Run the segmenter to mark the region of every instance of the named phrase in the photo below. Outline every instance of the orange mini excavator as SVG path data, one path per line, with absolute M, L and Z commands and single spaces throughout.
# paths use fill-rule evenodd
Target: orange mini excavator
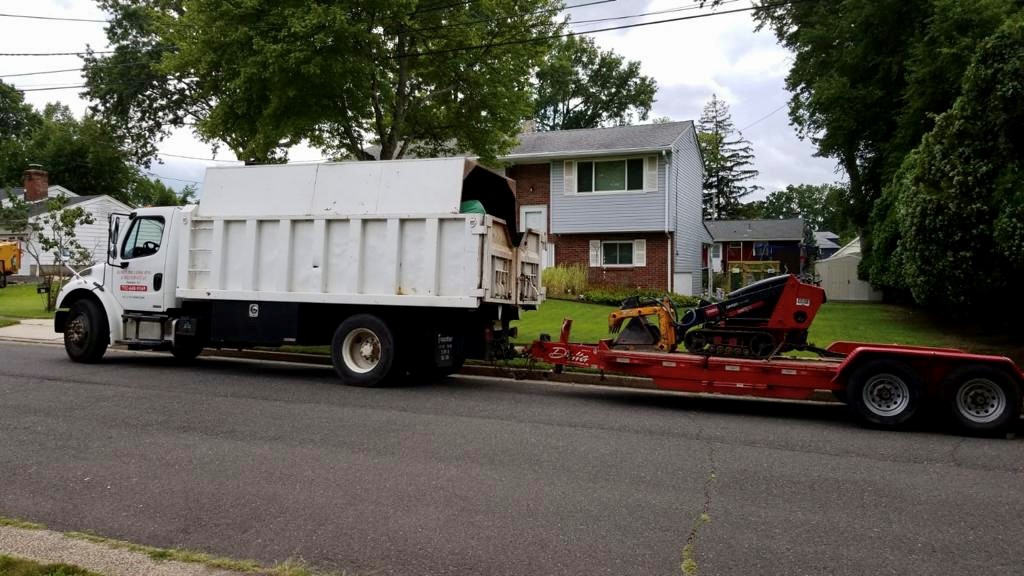
M 609 315 L 609 330 L 619 334 L 611 344 L 616 349 L 674 351 L 681 342 L 687 351 L 694 354 L 756 358 L 769 358 L 779 353 L 794 350 L 808 350 L 827 355 L 827 352 L 807 343 L 808 329 L 825 298 L 824 290 L 819 287 L 801 282 L 794 275 L 783 275 L 762 280 L 727 294 L 724 300 L 714 303 L 702 300 L 697 307 L 687 310 L 680 318 L 672 302 L 668 297 L 662 300 L 631 298 L 623 302 L 622 308 Z M 648 316 L 657 316 L 657 325 L 647 321 Z

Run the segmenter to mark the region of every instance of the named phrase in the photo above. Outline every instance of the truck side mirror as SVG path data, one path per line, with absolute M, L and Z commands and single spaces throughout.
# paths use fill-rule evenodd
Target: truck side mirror
M 117 241 L 119 233 L 120 218 L 115 216 L 113 219 L 113 225 L 109 228 L 108 249 L 108 254 L 110 258 L 117 259 Z

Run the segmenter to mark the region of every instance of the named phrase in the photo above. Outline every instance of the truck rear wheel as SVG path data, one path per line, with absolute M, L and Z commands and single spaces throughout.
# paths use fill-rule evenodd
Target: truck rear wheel
M 189 337 L 180 337 L 176 343 L 171 347 L 171 353 L 175 359 L 181 362 L 190 362 L 199 356 L 202 352 L 204 348 L 202 341 L 193 339 Z
M 335 332 L 332 342 L 332 363 L 342 382 L 348 385 L 371 387 L 383 384 L 391 372 L 394 363 L 395 351 L 394 339 L 388 325 L 375 316 L 368 314 L 358 314 L 348 318 L 341 323 Z
M 901 426 L 910 421 L 918 411 L 921 396 L 919 383 L 913 371 L 902 362 L 881 359 L 867 362 L 853 373 L 849 379 L 849 385 L 845 393 L 847 403 L 865 423 L 877 427 L 892 428 Z
M 100 306 L 91 299 L 81 299 L 72 305 L 64 330 L 64 340 L 66 352 L 70 359 L 76 362 L 87 363 L 94 363 L 99 361 L 103 356 L 109 344 L 109 328 L 107 320 Z
M 980 365 L 968 365 L 953 371 L 946 379 L 944 389 L 952 418 L 955 424 L 964 431 L 980 434 L 989 434 L 1003 432 L 1019 419 L 1021 404 L 1020 390 L 1014 381 L 1003 371 L 990 366 Z

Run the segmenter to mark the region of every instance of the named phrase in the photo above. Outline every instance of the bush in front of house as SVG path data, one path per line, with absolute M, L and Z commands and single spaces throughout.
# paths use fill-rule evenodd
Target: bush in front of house
M 567 299 L 573 299 L 584 292 L 587 288 L 587 268 L 579 263 L 575 265 L 561 265 L 547 268 L 542 271 L 542 284 L 546 289 L 548 297 Z
M 697 306 L 698 298 L 694 297 L 671 293 L 661 290 L 619 286 L 596 286 L 588 288 L 575 299 L 589 303 L 617 306 L 621 305 L 624 300 L 631 297 L 647 298 L 661 300 L 667 296 L 671 299 L 675 306 L 679 308 L 688 308 Z

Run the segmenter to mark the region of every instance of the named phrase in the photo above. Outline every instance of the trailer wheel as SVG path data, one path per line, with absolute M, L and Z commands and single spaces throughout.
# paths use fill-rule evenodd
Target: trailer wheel
M 968 365 L 953 371 L 946 379 L 944 389 L 953 420 L 958 427 L 965 431 L 981 434 L 987 434 L 1005 431 L 1009 426 L 1017 421 L 1020 415 L 1021 399 L 1019 387 L 1005 372 L 994 367 L 982 365 Z
M 335 332 L 332 342 L 332 362 L 342 382 L 348 385 L 370 387 L 382 384 L 389 375 L 394 362 L 395 348 L 393 336 L 387 325 L 377 317 L 369 314 L 358 314 L 348 318 L 341 323 Z
M 920 385 L 912 370 L 901 362 L 889 360 L 873 360 L 864 364 L 851 375 L 845 397 L 848 404 L 865 423 L 879 427 L 894 428 L 905 424 L 912 419 L 918 410 L 920 403 Z
M 66 352 L 70 359 L 76 362 L 87 363 L 96 363 L 103 357 L 109 343 L 109 327 L 106 317 L 98 304 L 89 298 L 76 301 L 69 312 L 64 331 L 64 342 Z

